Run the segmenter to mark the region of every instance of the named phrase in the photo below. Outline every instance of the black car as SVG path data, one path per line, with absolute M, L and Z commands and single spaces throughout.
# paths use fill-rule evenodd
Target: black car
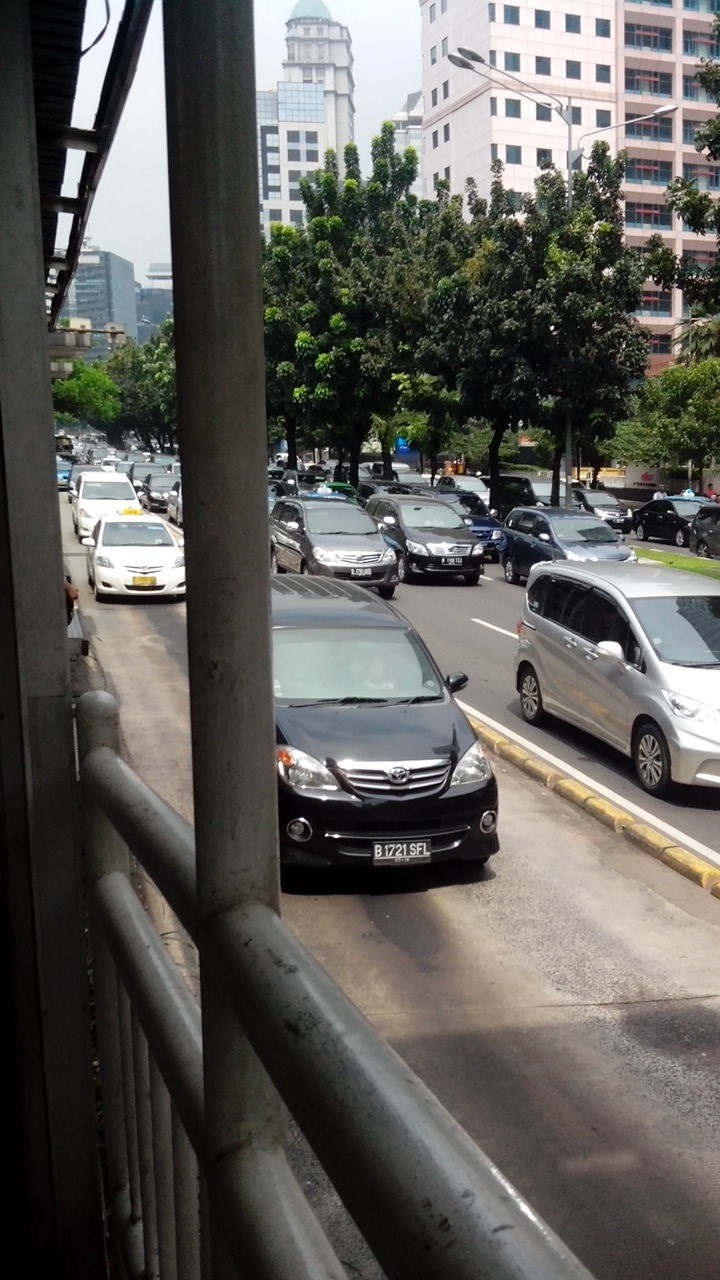
M 688 547 L 692 521 L 704 503 L 702 499 L 681 497 L 675 495 L 659 499 L 654 499 L 642 505 L 633 512 L 633 525 L 635 536 L 640 540 L 655 539 L 681 547 Z
M 162 513 L 167 511 L 169 493 L 176 479 L 172 472 L 162 469 L 147 472 L 143 475 L 140 487 L 137 491 L 140 504 L 149 511 L 153 511 Z
M 355 580 L 376 590 L 388 600 L 394 593 L 398 579 L 396 555 L 387 546 L 375 522 L 353 498 L 329 490 L 279 496 L 270 513 L 270 560 L 272 573 L 288 572 Z
M 694 517 L 690 528 L 689 539 L 689 548 L 702 558 L 711 558 L 720 557 L 720 502 L 710 501 L 701 506 Z
M 573 506 L 590 512 L 605 520 L 608 525 L 619 533 L 627 534 L 633 531 L 633 515 L 631 510 L 620 502 L 610 491 L 574 488 L 572 494 Z
M 497 849 L 497 778 L 466 716 L 450 695 L 468 682 L 465 674 L 443 675 L 412 625 L 395 610 L 353 583 L 294 575 L 272 578 L 273 673 L 276 727 L 280 852 L 283 863 L 322 867 L 332 864 L 372 868 L 457 860 L 484 863 Z
M 441 490 L 442 500 L 458 512 L 465 520 L 471 530 L 483 543 L 485 560 L 500 563 L 501 555 L 505 545 L 505 535 L 503 525 L 490 511 L 483 499 L 478 495 L 471 492 L 446 490 Z
M 387 492 L 370 497 L 365 509 L 377 523 L 386 541 L 397 555 L 399 581 L 407 583 L 421 579 L 462 577 L 467 584 L 476 585 L 484 571 L 484 549 L 482 540 L 473 533 L 461 515 L 438 497 Z
M 556 507 L 530 508 L 525 506 L 516 508 L 507 515 L 505 522 L 506 546 L 501 554 L 505 579 L 509 583 L 516 584 L 526 580 L 533 564 L 546 560 L 635 561 L 635 552 L 625 544 L 624 540 L 599 517 L 587 512 Z

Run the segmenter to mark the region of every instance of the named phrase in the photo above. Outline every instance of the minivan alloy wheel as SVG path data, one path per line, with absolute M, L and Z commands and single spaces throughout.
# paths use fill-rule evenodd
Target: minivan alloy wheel
M 696 553 L 698 557 L 703 558 L 709 558 L 709 549 L 707 543 L 703 541 L 699 541 L 696 548 Z
M 504 576 L 507 583 L 515 585 L 520 582 L 520 576 L 512 557 L 508 556 L 504 561 Z
M 521 710 L 524 719 L 530 724 L 537 725 L 544 719 L 544 710 L 541 692 L 537 676 L 532 666 L 528 665 L 522 669 L 519 687 Z
M 633 737 L 632 756 L 637 775 L 643 789 L 652 795 L 660 797 L 666 793 L 671 783 L 670 755 L 663 733 L 654 722 L 647 720 L 639 724 Z

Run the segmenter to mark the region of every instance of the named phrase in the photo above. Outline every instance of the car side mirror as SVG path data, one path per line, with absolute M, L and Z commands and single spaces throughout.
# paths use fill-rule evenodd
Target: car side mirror
M 598 642 L 597 648 L 602 655 L 618 660 L 624 660 L 624 653 L 622 647 L 617 641 L 607 640 Z
M 95 546 L 95 541 L 92 536 L 88 536 L 81 539 L 81 544 L 85 546 Z
M 288 521 L 286 527 L 290 530 L 294 531 L 298 531 L 302 528 L 298 521 Z
M 466 526 L 471 527 L 473 522 L 472 519 L 468 516 L 464 516 L 463 520 Z
M 537 535 L 539 540 L 545 543 L 551 543 L 551 538 L 549 534 L 545 532 L 541 532 Z
M 497 518 L 498 516 L 498 512 L 497 508 L 491 508 L 490 510 L 490 514 L 492 517 Z
M 383 518 L 382 523 L 385 523 L 386 525 L 393 526 L 397 523 L 395 517 L 391 515 L 388 515 Z
M 465 687 L 468 682 L 468 678 L 467 674 L 460 672 L 446 674 L 445 681 L 446 686 L 451 693 L 455 693 Z

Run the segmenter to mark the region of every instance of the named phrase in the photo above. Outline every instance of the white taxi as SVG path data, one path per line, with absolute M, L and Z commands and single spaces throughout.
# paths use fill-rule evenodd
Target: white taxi
M 163 519 L 144 514 L 136 516 L 107 515 L 98 521 L 91 535 L 81 540 L 86 549 L 87 577 L 97 601 L 113 596 L 158 596 L 174 598 L 184 597 L 186 591 L 183 541 L 173 536 Z
M 72 521 L 75 533 L 80 540 L 89 535 L 101 517 L 107 515 L 141 515 L 142 511 L 135 489 L 126 475 L 99 470 L 81 471 L 71 495 Z

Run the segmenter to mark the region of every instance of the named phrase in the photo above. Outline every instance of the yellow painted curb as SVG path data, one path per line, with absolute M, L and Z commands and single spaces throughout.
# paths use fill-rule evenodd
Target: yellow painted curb
M 720 889 L 720 871 L 713 868 L 694 855 L 676 845 L 666 849 L 661 856 L 661 861 L 701 886 L 701 887 L 713 890 Z
M 592 794 L 584 783 L 582 784 L 570 778 L 561 777 L 555 785 L 553 789 L 556 793 L 584 807 L 588 800 L 592 799 Z
M 522 768 L 524 767 L 529 758 L 527 750 L 509 742 L 502 742 L 497 749 L 497 752 L 501 757 Z
M 720 881 L 710 889 L 711 894 L 719 899 L 720 899 Z
M 523 771 L 534 777 L 545 785 L 549 790 L 554 790 L 557 784 L 563 776 L 539 758 L 533 757 L 528 757 L 522 765 Z
M 614 804 L 601 797 L 591 794 L 586 800 L 584 806 L 587 811 L 607 826 L 617 831 L 622 831 L 632 825 L 636 821 L 631 815 L 620 809 Z
M 674 846 L 672 840 L 649 825 L 639 823 L 635 823 L 624 830 L 626 837 L 641 845 L 653 856 L 661 859 L 665 851 Z

